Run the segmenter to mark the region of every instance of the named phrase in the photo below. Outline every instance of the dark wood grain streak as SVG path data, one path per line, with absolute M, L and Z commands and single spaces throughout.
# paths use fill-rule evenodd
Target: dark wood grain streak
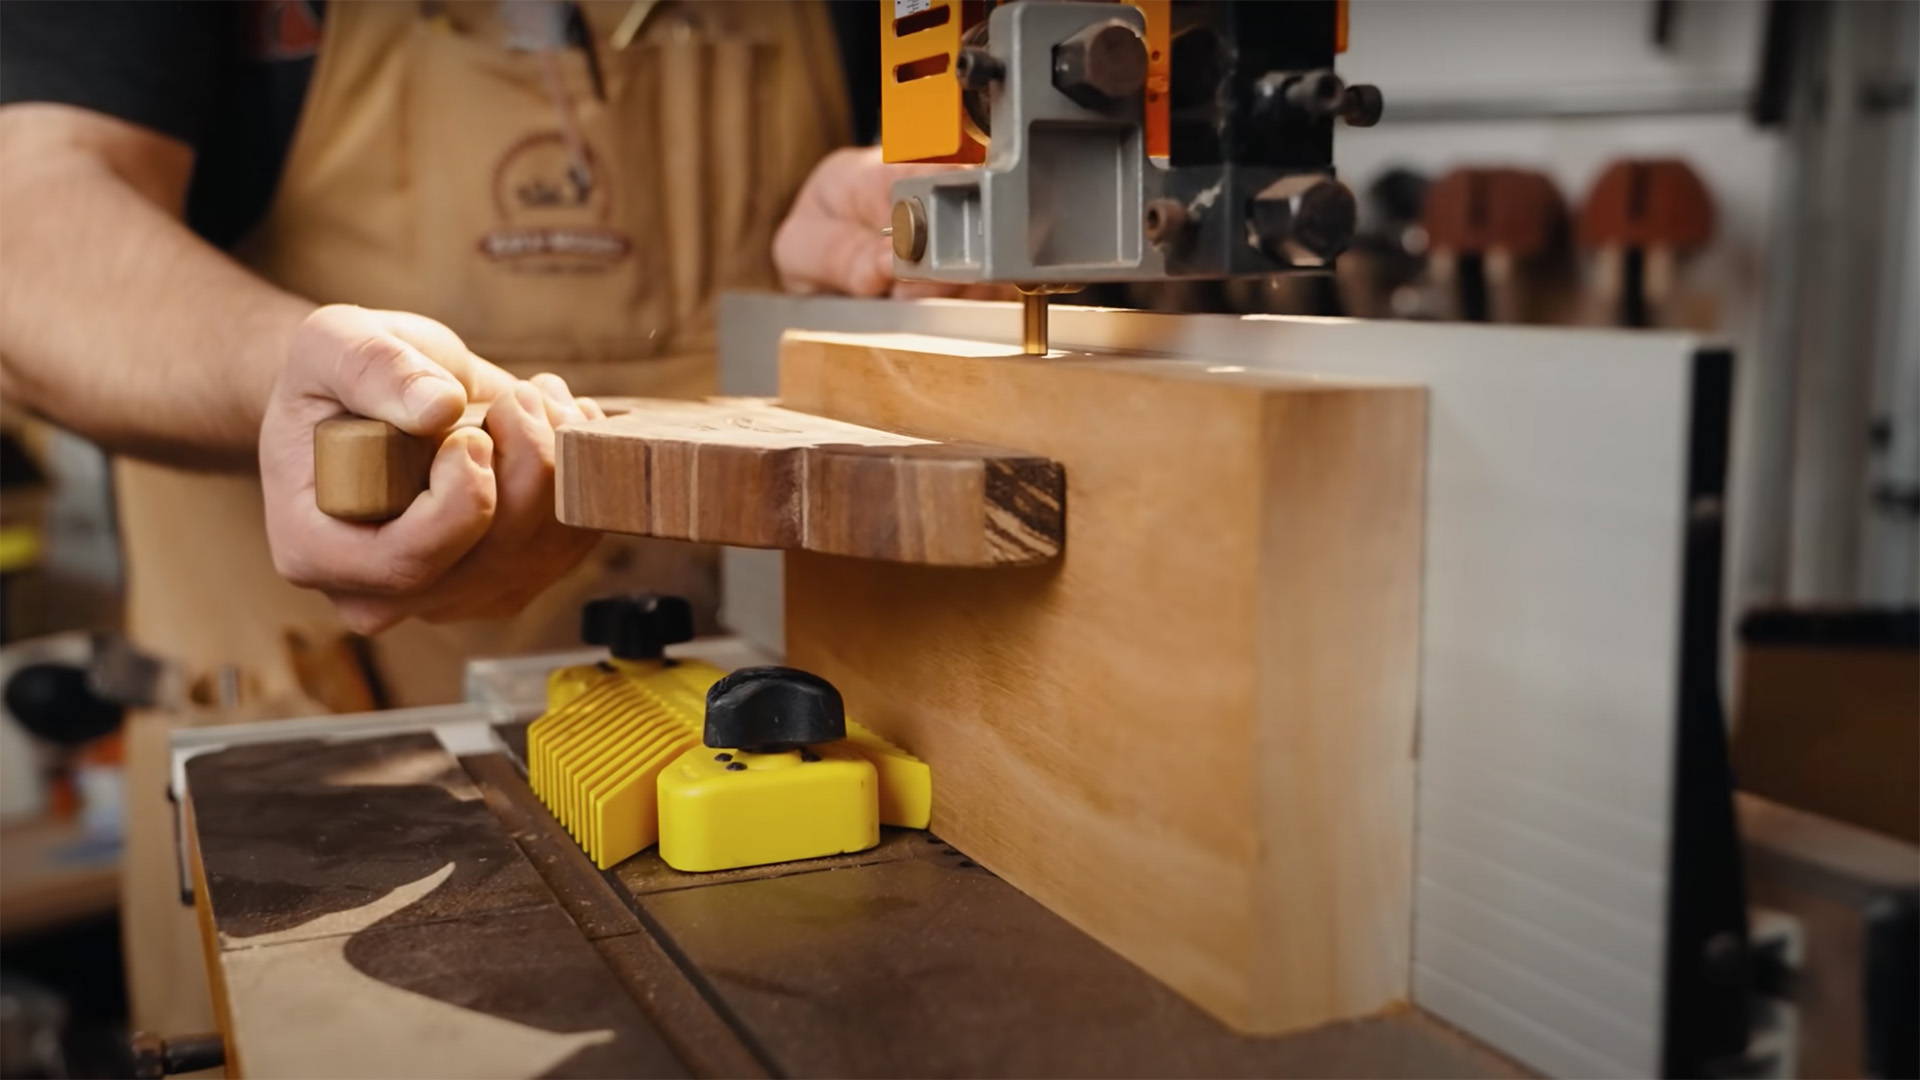
M 582 895 L 570 878 L 546 875 L 502 825 L 484 779 L 463 768 L 429 732 L 369 738 L 245 744 L 200 754 L 186 765 L 196 879 L 231 1048 L 251 1076 L 454 1075 L 685 1076 L 687 1065 L 660 1032 L 628 980 L 588 937 L 593 933 L 637 936 L 641 920 L 604 886 L 595 917 L 582 918 Z
M 999 458 L 987 460 L 985 476 L 989 543 L 1017 554 L 1005 561 L 1024 561 L 1016 555 L 1058 548 L 1064 538 L 1066 489 L 1064 471 L 1057 463 L 1041 458 Z

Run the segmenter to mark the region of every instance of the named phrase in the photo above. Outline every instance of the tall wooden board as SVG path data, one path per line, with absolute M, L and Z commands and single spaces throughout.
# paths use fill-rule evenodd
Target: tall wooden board
M 934 765 L 935 832 L 1239 1029 L 1273 1033 L 1378 1011 L 1408 994 L 1415 723 L 1425 436 L 1425 391 L 1403 384 L 1292 377 L 1141 359 L 1020 356 L 1001 346 L 899 335 L 788 334 L 783 346 L 780 395 L 788 408 L 920 436 L 1019 446 L 1065 467 L 1070 544 L 1056 563 L 979 571 L 884 564 L 793 551 L 786 556 L 789 661 L 833 679 L 865 721 Z

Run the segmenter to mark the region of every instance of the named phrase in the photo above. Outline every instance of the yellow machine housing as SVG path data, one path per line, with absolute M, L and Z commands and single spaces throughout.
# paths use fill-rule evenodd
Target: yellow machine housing
M 967 31 L 986 20 L 990 5 L 982 0 L 880 0 L 882 158 L 888 162 L 928 162 L 976 164 L 984 160 L 986 147 L 966 125 L 961 87 L 952 73 Z M 1144 14 L 1149 61 L 1145 101 L 1148 154 L 1165 159 L 1169 145 L 1170 0 L 1127 0 Z
M 882 0 L 881 7 L 881 117 L 883 159 L 889 162 L 941 162 L 974 164 L 984 160 L 984 146 L 965 129 L 960 86 L 952 74 L 965 29 L 985 16 L 981 0 Z
M 925 829 L 931 814 L 931 776 L 927 765 L 849 719 L 846 739 L 790 754 L 750 754 L 702 746 L 706 692 L 725 672 L 700 660 L 612 660 L 557 669 L 548 677 L 548 710 L 528 728 L 527 762 L 530 786 L 600 869 L 605 869 L 658 842 L 669 865 L 686 870 L 716 870 L 862 849 L 878 842 L 878 824 Z M 736 754 L 732 761 L 713 761 L 717 753 Z M 725 769 L 733 760 L 749 766 L 741 771 Z M 802 762 L 803 752 L 821 760 Z
M 952 72 L 969 30 L 985 21 L 992 5 L 984 0 L 880 0 L 882 148 L 885 162 L 932 162 L 974 164 L 984 160 L 985 146 L 966 124 L 961 87 Z M 1148 51 L 1148 70 L 1144 101 L 1147 153 L 1157 159 L 1167 159 L 1170 148 L 1171 43 L 1173 19 L 1170 0 L 1116 0 L 1141 10 L 1144 20 L 1144 38 Z M 1350 0 L 1336 0 L 1335 53 L 1347 51 Z

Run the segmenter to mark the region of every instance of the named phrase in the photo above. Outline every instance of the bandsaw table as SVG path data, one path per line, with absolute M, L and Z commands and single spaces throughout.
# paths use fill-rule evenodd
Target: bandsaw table
M 573 655 L 480 665 L 481 700 L 467 706 L 194 730 L 178 743 L 176 777 L 183 786 L 191 873 L 234 1076 L 1121 1075 L 1516 1076 L 1520 1068 L 1415 1008 L 1281 1038 L 1241 1037 L 932 835 L 891 829 L 879 848 L 854 855 L 706 875 L 673 872 L 651 850 L 598 873 L 526 787 L 518 755 L 537 699 L 506 700 L 539 685 L 526 674 L 581 658 Z M 687 649 L 719 664 L 748 658 L 737 643 L 702 641 Z

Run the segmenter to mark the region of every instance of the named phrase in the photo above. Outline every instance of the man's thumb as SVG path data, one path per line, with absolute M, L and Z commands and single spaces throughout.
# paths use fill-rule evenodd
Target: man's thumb
M 445 431 L 458 421 L 466 405 L 466 390 L 455 377 L 416 349 L 393 336 L 385 334 L 358 343 L 342 369 L 342 380 L 333 388 L 340 402 L 351 412 L 389 423 L 413 435 L 430 435 Z

